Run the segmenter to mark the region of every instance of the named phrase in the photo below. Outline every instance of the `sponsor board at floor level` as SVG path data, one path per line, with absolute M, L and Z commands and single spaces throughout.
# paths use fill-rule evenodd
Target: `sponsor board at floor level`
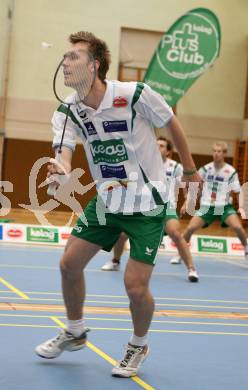
M 27 241 L 30 242 L 45 243 L 49 243 L 58 244 L 59 241 L 58 228 L 43 227 L 35 226 L 27 226 Z
M 3 231 L 2 238 L 3 236 L 3 241 L 12 242 L 22 242 L 22 243 L 26 241 L 26 232 L 25 225 L 19 224 L 7 224 L 3 226 Z
M 0 240 L 3 242 L 24 243 L 31 244 L 36 243 L 47 244 L 51 244 L 63 246 L 67 243 L 72 228 L 68 227 L 50 227 L 35 225 L 30 225 L 5 223 L 4 225 L 0 225 Z M 190 244 L 190 251 L 194 254 L 213 253 L 211 254 L 220 253 L 236 256 L 244 256 L 244 249 L 239 240 L 235 237 L 227 237 L 199 236 L 193 235 Z M 164 236 L 159 250 L 163 252 L 176 252 L 177 250 L 175 245 L 171 239 L 167 236 Z M 127 241 L 125 248 L 129 249 L 131 244 Z
M 199 252 L 222 253 L 227 253 L 227 241 L 228 240 L 219 238 L 211 237 L 199 237 L 197 238 L 198 244 L 198 248 Z
M 231 246 L 232 250 L 239 251 L 244 251 L 244 246 L 240 243 L 232 243 Z
M 177 249 L 176 245 L 169 236 L 164 236 L 160 246 L 160 250 L 163 251 L 173 252 L 177 252 Z M 196 253 L 197 251 L 197 241 L 195 236 L 192 236 L 190 243 L 188 244 L 189 248 L 192 253 Z
M 241 243 L 238 238 L 234 237 L 230 237 L 228 241 L 228 254 L 239 256 L 244 256 L 244 247 Z
M 59 235 L 59 244 L 64 245 L 66 244 L 70 235 L 72 228 L 60 228 Z

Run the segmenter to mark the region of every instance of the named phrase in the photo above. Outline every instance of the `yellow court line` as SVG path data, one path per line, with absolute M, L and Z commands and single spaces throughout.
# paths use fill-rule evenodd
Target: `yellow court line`
M 0 264 L 0 268 L 16 268 L 31 269 L 52 270 L 58 271 L 58 267 L 46 266 L 38 266 L 20 265 L 4 264 Z M 201 278 L 209 278 L 214 279 L 212 278 L 219 279 L 217 278 L 226 279 L 243 280 L 247 280 L 248 278 L 247 276 L 222 275 L 204 274 L 201 273 Z M 179 273 L 171 272 L 154 272 L 153 275 L 164 276 L 183 276 Z M 88 273 L 102 273 L 102 271 L 97 269 L 86 269 L 85 272 Z M 241 267 L 244 268 L 248 269 L 248 267 Z
M 182 325 L 180 324 L 187 325 L 201 325 L 220 326 L 227 327 L 225 326 L 234 327 L 248 327 L 248 323 L 246 324 L 236 323 L 214 322 L 184 321 L 162 320 L 156 320 L 152 319 L 152 324 L 171 324 Z M 126 322 L 131 323 L 132 321 L 131 319 L 117 318 L 92 317 L 87 317 L 86 315 L 85 320 L 97 321 L 102 322 L 100 321 L 113 322 Z M 0 313 L 0 317 L 6 317 L 29 318 L 41 318 L 50 319 L 52 315 L 40 315 L 18 314 L 10 314 Z M 56 318 L 66 319 L 66 316 L 56 316 Z
M 87 341 L 86 343 L 87 347 L 97 354 L 109 363 L 114 366 L 115 366 L 117 362 L 108 355 L 101 350 L 93 344 L 91 342 Z M 142 380 L 137 376 L 129 378 L 131 379 L 138 384 L 143 388 L 146 390 L 155 390 L 155 388 L 151 386 Z M 55 316 L 51 316 L 50 318 L 61 327 L 64 328 L 65 328 L 65 324 L 61 321 Z
M 211 299 L 189 298 L 164 297 L 156 297 L 155 295 L 154 299 L 157 301 L 161 300 L 162 301 L 174 301 L 179 302 L 177 301 L 188 302 L 204 302 L 223 303 L 231 303 L 244 304 L 248 304 L 248 301 L 242 300 L 229 300 Z M 129 303 L 128 298 L 126 295 L 118 295 L 98 294 L 87 294 L 87 297 L 109 298 L 114 298 L 114 299 L 118 298 L 127 300 L 128 301 L 123 303 Z M 62 296 L 62 292 L 47 292 L 41 291 L 43 292 L 28 291 L 24 291 L 25 294 L 32 295 L 38 295 L 40 296 L 45 295 L 58 296 Z M 11 293 L 8 291 L 4 290 L 0 290 L 0 293 Z M 42 298 L 37 298 L 40 299 L 44 299 Z
M 238 336 L 248 336 L 248 333 L 234 332 L 224 332 L 200 331 L 180 330 L 175 330 L 155 329 L 149 329 L 149 332 L 156 333 L 168 333 L 189 334 L 193 334 L 214 335 L 219 335 Z M 117 331 L 132 331 L 132 328 L 115 328 L 95 327 L 91 327 L 92 330 Z M 63 328 L 65 328 L 65 326 L 59 319 L 54 316 L 49 317 L 52 318 L 58 325 L 62 327 L 61 323 L 62 324 L 63 324 Z
M 201 305 L 191 304 L 169 303 L 158 303 L 157 302 L 156 307 L 181 307 L 202 308 L 221 309 L 244 310 L 248 310 L 248 307 L 236 306 L 230 306 L 208 305 Z M 115 301 L 95 300 L 91 300 L 85 299 L 85 303 L 109 304 L 114 305 L 124 305 L 123 308 L 124 308 L 128 305 L 128 301 L 126 302 Z M 19 293 L 22 294 L 26 296 L 29 301 L 48 302 L 63 302 L 63 298 L 33 298 L 27 297 L 27 295 L 23 293 Z M 12 297 L 8 297 L 9 300 L 17 299 L 21 299 L 20 298 Z M 6 296 L 0 296 L 0 299 L 6 299 Z M 1 277 L 0 280 L 1 282 Z
M 211 312 L 207 311 L 177 310 L 169 310 L 155 310 L 154 317 L 167 317 L 190 318 L 212 318 L 230 320 L 230 319 L 239 320 L 248 320 L 248 314 L 244 313 L 232 312 Z M 51 312 L 56 313 L 61 312 L 65 312 L 65 307 L 61 305 L 51 305 L 41 304 L 43 305 L 28 303 L 20 303 L 0 302 L 0 310 L 15 311 L 26 311 Z M 104 314 L 104 315 L 108 314 L 117 316 L 118 315 L 130 315 L 130 312 L 128 308 L 118 308 L 90 306 L 84 306 L 85 313 L 90 314 L 94 313 L 99 315 Z
M 179 330 L 153 329 L 149 329 L 149 332 L 154 333 L 169 333 L 188 334 L 194 334 L 213 335 L 219 335 L 238 336 L 248 336 L 248 333 L 234 332 L 224 332 L 204 331 L 197 331 L 183 330 Z M 95 327 L 91 327 L 92 330 L 96 330 L 113 331 L 132 331 L 132 328 L 115 328 Z
M 243 336 L 248 337 L 248 333 L 234 332 L 223 332 L 201 331 L 179 330 L 170 330 L 160 329 L 162 330 L 156 329 L 150 329 L 149 332 L 152 333 L 171 333 L 187 335 L 187 334 L 196 335 L 211 335 L 232 336 Z M 26 324 L 4 323 L 0 323 L 0 327 L 10 327 L 43 328 L 58 328 L 58 326 L 46 325 L 36 325 Z M 132 328 L 114 328 L 92 327 L 89 329 L 94 330 L 112 331 L 125 332 L 129 332 L 133 330 Z M 148 389 L 153 389 L 152 387 Z M 53 317 L 49 317 L 50 319 Z M 89 348 L 91 348 L 90 345 Z
M 5 286 L 11 290 L 11 291 L 15 293 L 19 296 L 24 299 L 29 300 L 29 298 L 26 294 L 22 292 L 11 284 L 2 278 L 0 276 L 0 282 Z
M 1 265 L 0 263 L 0 268 L 15 268 L 20 269 L 18 268 L 25 269 L 29 269 L 52 270 L 58 271 L 58 267 L 48 266 L 38 266 L 22 265 L 18 264 L 20 265 L 6 264 L 2 263 Z
M 230 306 L 208 305 L 200 305 L 190 304 L 170 303 L 157 303 L 156 306 L 156 310 L 159 310 L 160 307 L 183 307 L 190 308 L 195 309 L 193 308 L 204 309 L 220 309 L 241 310 L 247 310 L 248 312 L 248 307 L 234 306 Z M 86 304 L 91 303 L 104 304 L 119 305 L 123 305 L 123 310 L 127 305 L 128 307 L 128 302 L 107 301 L 99 300 L 87 300 L 86 298 L 85 302 Z M 63 302 L 63 299 L 49 298 L 33 298 L 27 297 L 27 295 L 23 293 L 19 292 L 21 294 L 26 297 L 29 301 L 40 302 Z M 8 297 L 8 300 L 13 300 L 22 299 L 20 298 L 12 297 Z M 6 296 L 0 296 L 0 299 L 5 299 L 6 301 Z
M 55 326 L 49 325 L 39 325 L 23 324 L 6 323 L 0 323 L 0 327 L 22 327 L 26 328 L 24 327 L 31 328 L 53 328 L 57 329 L 58 327 L 54 325 Z

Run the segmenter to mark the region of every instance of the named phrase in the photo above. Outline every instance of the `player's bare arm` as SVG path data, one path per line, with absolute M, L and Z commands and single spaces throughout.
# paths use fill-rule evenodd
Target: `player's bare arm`
M 194 161 L 189 150 L 188 144 L 183 130 L 181 125 L 178 120 L 174 115 L 171 120 L 168 122 L 167 127 L 171 134 L 173 142 L 179 154 L 184 170 L 184 174 L 181 181 L 190 182 L 200 182 L 202 181 L 196 169 Z

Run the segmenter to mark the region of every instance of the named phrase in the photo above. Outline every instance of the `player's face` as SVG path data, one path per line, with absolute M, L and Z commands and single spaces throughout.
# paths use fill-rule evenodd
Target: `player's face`
M 157 140 L 157 144 L 158 146 L 163 160 L 166 160 L 166 158 L 168 154 L 167 146 L 167 142 L 166 142 L 162 140 Z
M 223 150 L 221 146 L 214 146 L 213 151 L 213 158 L 214 162 L 219 163 L 224 162 L 225 154 L 226 154 Z
M 64 81 L 65 85 L 74 88 L 78 89 L 84 81 L 84 75 L 86 75 L 89 67 L 90 66 L 89 61 L 87 44 L 81 42 L 72 45 L 70 49 L 65 53 L 63 61 L 63 65 Z

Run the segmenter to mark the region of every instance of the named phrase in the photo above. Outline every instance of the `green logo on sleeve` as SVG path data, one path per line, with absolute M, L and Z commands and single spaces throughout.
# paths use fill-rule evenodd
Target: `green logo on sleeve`
M 209 238 L 203 238 L 199 237 L 197 238 L 198 242 L 198 248 L 199 252 L 203 252 L 222 253 L 227 253 L 227 241 L 224 239 L 218 239 L 207 237 Z
M 128 160 L 128 156 L 127 153 L 126 148 L 122 139 L 114 140 L 115 139 L 111 140 L 108 140 L 104 141 L 96 140 L 90 143 L 90 148 L 94 163 L 96 164 L 100 162 L 104 162 L 112 164 L 120 163 L 120 162 Z

